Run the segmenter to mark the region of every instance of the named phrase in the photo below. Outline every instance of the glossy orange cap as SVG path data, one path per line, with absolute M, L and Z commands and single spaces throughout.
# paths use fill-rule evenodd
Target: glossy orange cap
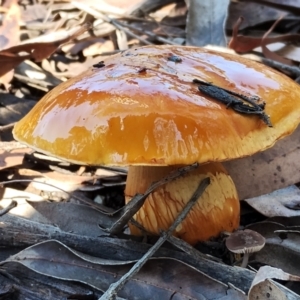
M 92 69 L 60 85 L 47 94 L 14 128 L 14 135 L 16 139 L 38 150 L 72 162 L 93 165 L 107 164 L 112 165 L 162 165 L 185 164 L 196 162 L 221 161 L 249 155 L 272 146 L 276 140 L 291 133 L 299 123 L 300 115 L 300 87 L 287 77 L 261 64 L 240 57 L 199 48 L 179 46 L 147 46 L 141 48 L 128 50 L 106 59 L 103 67 Z M 266 104 L 265 111 L 270 117 L 274 128 L 270 128 L 258 117 L 239 114 L 221 103 L 199 92 L 196 84 L 191 82 L 196 78 L 247 96 L 258 95 Z

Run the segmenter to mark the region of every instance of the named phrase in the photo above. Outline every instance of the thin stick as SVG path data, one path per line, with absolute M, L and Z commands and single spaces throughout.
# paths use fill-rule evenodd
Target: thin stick
M 168 239 L 168 241 L 174 245 L 174 246 L 183 251 L 192 257 L 199 260 L 203 259 L 210 260 L 220 263 L 222 263 L 222 260 L 214 257 L 210 255 L 204 254 L 200 252 L 193 247 L 189 244 L 183 240 L 178 238 L 174 236 L 170 236 Z
M 17 202 L 14 200 L 12 200 L 10 204 L 6 207 L 0 210 L 0 216 L 2 216 L 7 213 L 12 209 L 17 206 Z
M 198 187 L 189 201 L 170 227 L 167 231 L 163 233 L 156 243 L 148 250 L 139 261 L 137 261 L 131 269 L 116 282 L 110 285 L 109 289 L 98 299 L 100 300 L 114 300 L 117 294 L 124 286 L 130 279 L 132 277 L 136 274 L 149 259 L 160 247 L 172 234 L 176 228 L 185 218 L 193 206 L 209 184 L 211 179 L 205 177 L 200 183 Z
M 133 216 L 141 207 L 144 203 L 147 197 L 155 190 L 159 187 L 177 178 L 194 169 L 198 167 L 198 163 L 194 163 L 194 164 L 180 168 L 158 181 L 153 183 L 147 190 L 144 194 L 139 194 L 135 195 L 129 203 L 123 208 L 119 212 L 120 216 L 110 228 L 105 229 L 101 229 L 111 234 L 116 234 L 120 233 L 120 232 Z M 116 213 L 115 211 L 113 215 Z
M 233 50 L 228 48 L 216 46 L 214 46 L 208 45 L 210 46 L 205 46 L 205 48 L 218 51 L 224 53 L 228 53 L 232 54 L 252 60 L 260 62 L 271 67 L 279 70 L 284 72 L 288 72 L 292 75 L 296 77 L 300 77 L 300 68 L 296 66 L 292 66 L 281 63 L 267 58 L 265 58 L 255 54 L 238 54 Z
M 13 129 L 13 128 L 16 123 L 15 122 L 7 125 L 0 126 L 0 132 L 2 132 Z
M 0 186 L 2 185 L 6 185 L 14 183 L 24 183 L 22 182 L 31 183 L 36 183 L 49 186 L 54 188 L 60 191 L 66 193 L 71 199 L 71 197 L 79 201 L 84 203 L 98 211 L 102 213 L 104 212 L 96 206 L 98 205 L 96 205 L 91 202 L 86 201 L 86 200 L 75 195 L 69 192 L 65 191 L 65 190 L 54 185 L 49 183 L 30 179 L 12 179 L 14 180 L 2 181 L 0 182 Z
M 186 253 L 190 256 L 197 259 L 202 260 L 200 259 L 211 260 L 222 264 L 222 260 L 207 254 L 204 254 L 200 252 L 183 240 L 172 235 L 168 238 L 168 242 L 169 242 L 179 249 Z M 132 224 L 136 227 L 141 231 L 143 235 L 151 235 L 143 226 L 143 225 L 138 222 L 134 219 L 132 218 L 130 221 L 131 225 Z
M 93 16 L 97 19 L 99 18 L 108 23 L 112 24 L 116 28 L 123 31 L 127 34 L 137 39 L 141 42 L 147 45 L 152 45 L 152 43 L 151 43 L 139 36 L 133 33 L 129 30 L 125 28 L 120 24 L 116 23 L 115 20 L 112 19 L 98 11 L 83 3 L 75 1 L 70 2 L 77 8 L 84 11 L 89 14 Z
M 129 24 L 124 24 L 124 23 L 117 20 L 112 20 L 112 22 L 115 26 L 118 25 L 124 27 L 122 28 L 126 27 L 130 29 L 138 32 L 142 34 L 145 34 L 152 38 L 156 39 L 156 40 L 167 44 L 174 45 L 179 45 L 179 44 L 170 40 L 159 36 L 150 31 L 141 29 L 138 28 Z

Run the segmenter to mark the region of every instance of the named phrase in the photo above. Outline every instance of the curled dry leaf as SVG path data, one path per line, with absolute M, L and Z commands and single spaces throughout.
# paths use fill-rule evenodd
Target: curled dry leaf
M 58 47 L 65 43 L 66 43 L 75 38 L 87 30 L 90 25 L 86 24 L 77 31 L 71 35 L 63 39 L 52 42 L 46 43 L 30 43 L 16 46 L 0 51 L 0 62 L 1 66 L 0 75 L 1 76 L 5 74 L 23 61 L 27 59 L 33 59 L 38 62 L 46 58 L 52 54 L 56 51 Z M 28 53 L 27 54 L 20 56 L 22 52 Z
M 262 4 L 258 5 L 253 1 L 231 1 L 229 9 L 229 15 L 226 24 L 226 29 L 231 30 L 240 16 L 244 16 L 245 18 L 242 24 L 239 25 L 241 30 L 245 29 L 249 27 L 257 27 L 264 23 L 268 22 L 272 22 L 279 18 L 281 14 L 285 11 L 279 8 L 275 8 L 269 5 Z M 297 16 L 290 14 L 287 18 L 290 20 L 296 20 Z
M 89 237 L 97 237 L 104 234 L 100 227 L 100 226 L 104 228 L 111 226 L 112 220 L 111 222 L 110 217 L 90 207 L 83 205 L 71 203 L 63 203 L 40 201 L 28 201 L 27 204 L 30 208 L 31 206 L 32 215 L 31 217 L 18 214 L 21 215 L 20 216 L 29 220 L 38 221 L 42 220 L 35 218 L 42 216 L 45 224 L 54 224 L 61 230 L 67 232 L 71 232 L 75 234 L 82 235 Z
M 274 282 L 269 279 L 277 279 L 287 281 L 300 281 L 300 277 L 292 275 L 282 271 L 283 270 L 275 268 L 268 266 L 264 266 L 259 269 L 253 281 L 250 289 L 248 298 L 249 300 L 260 299 L 264 299 L 283 300 L 290 299 L 284 292 L 284 290 L 279 288 Z M 300 295 L 294 295 L 298 297 Z
M 298 208 L 300 201 L 300 191 L 297 186 L 293 185 L 283 189 L 277 190 L 269 194 L 264 195 L 253 198 L 248 199 L 244 200 L 251 206 L 259 212 L 265 216 L 270 217 L 276 217 L 280 216 L 283 217 L 300 216 L 300 212 Z
M 17 149 L 9 151 L 1 150 L 0 148 L 0 170 L 2 170 L 6 168 L 17 166 L 22 164 L 23 160 L 25 154 L 32 152 L 32 149 L 28 148 L 20 148 L 22 149 Z
M 74 174 L 64 174 L 59 172 L 53 171 L 43 171 L 39 172 L 28 169 L 23 168 L 18 170 L 18 174 L 22 177 L 36 180 L 31 185 L 38 190 L 42 191 L 55 192 L 59 189 L 63 189 L 64 191 L 69 192 L 77 190 L 82 188 L 82 189 L 86 186 L 85 182 L 92 182 L 98 179 L 93 176 L 82 176 Z
M 281 19 L 281 18 L 277 20 L 266 34 L 262 37 L 255 37 L 240 35 L 238 35 L 239 28 L 244 19 L 241 16 L 237 21 L 233 28 L 232 38 L 229 42 L 228 47 L 236 51 L 236 52 L 243 53 L 251 51 L 256 48 L 261 46 L 266 48 L 266 45 L 278 42 L 295 42 L 300 40 L 300 34 L 287 34 L 279 35 L 271 37 L 268 36 L 272 31 L 277 24 Z M 266 50 L 265 52 L 266 57 L 272 59 L 270 53 Z
M 2 125 L 11 126 L 10 131 L 11 131 L 13 123 L 18 121 L 21 117 L 26 115 L 34 106 L 37 102 L 31 99 L 21 98 L 20 98 L 8 93 L 1 93 L 0 96 L 1 100 L 0 109 L 0 124 Z M 1 126 L 0 131 L 2 133 L 8 132 L 8 127 L 5 131 L 4 129 L 6 129 L 2 127 Z M 1 135 L 4 141 L 9 139 L 9 137 L 5 138 L 5 134 Z M 16 71 L 15 74 L 16 76 Z
M 283 16 L 278 19 L 264 35 L 262 39 L 261 45 L 264 56 L 269 59 L 279 62 L 283 64 L 289 65 L 293 65 L 293 63 L 292 61 L 281 56 L 269 50 L 266 45 L 267 41 L 269 35 L 280 21 L 282 20 Z M 298 41 L 300 38 L 300 34 L 298 37 Z M 283 38 L 283 36 L 280 37 Z

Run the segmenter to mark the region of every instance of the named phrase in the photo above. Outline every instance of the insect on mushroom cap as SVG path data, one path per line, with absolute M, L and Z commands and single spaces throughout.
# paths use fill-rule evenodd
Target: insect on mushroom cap
M 300 111 L 300 87 L 289 78 L 261 64 L 236 56 L 195 47 L 171 46 L 149 46 L 128 50 L 105 59 L 100 68 L 95 67 L 59 85 L 42 98 L 29 114 L 16 124 L 13 134 L 16 139 L 38 150 L 75 163 L 94 165 L 160 165 L 189 164 L 195 162 L 222 161 L 249 155 L 272 146 L 280 138 L 291 133 L 298 126 Z M 193 81 L 194 78 L 236 93 L 235 99 L 241 100 L 240 95 L 253 99 L 260 105 L 274 127 L 268 127 L 262 118 L 257 115 L 247 114 L 240 113 L 211 96 L 201 92 Z M 248 109 L 245 102 L 242 107 Z

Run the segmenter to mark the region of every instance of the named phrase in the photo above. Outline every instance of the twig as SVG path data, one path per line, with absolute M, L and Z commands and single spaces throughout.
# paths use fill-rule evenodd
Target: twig
M 208 255 L 204 254 L 200 252 L 194 248 L 189 244 L 183 240 L 180 239 L 174 236 L 170 236 L 168 239 L 169 242 L 179 249 L 180 249 L 192 257 L 197 259 L 199 260 L 204 259 L 208 260 L 207 259 L 220 263 L 222 263 L 223 262 L 219 259 L 215 257 Z
M 150 42 L 141 37 L 142 36 L 137 35 L 126 28 L 118 22 L 118 23 L 114 20 L 112 18 L 110 23 L 112 24 L 118 29 L 125 32 L 127 34 L 132 37 L 137 39 L 141 42 L 147 45 L 152 45 L 154 44 Z
M 265 64 L 273 68 L 277 69 L 281 71 L 288 72 L 292 75 L 296 77 L 299 77 L 300 75 L 300 69 L 299 67 L 287 65 L 270 59 L 265 58 L 261 58 L 261 61 Z
M 84 11 L 89 14 L 93 16 L 97 19 L 99 18 L 106 22 L 111 24 L 115 26 L 118 29 L 123 31 L 129 35 L 137 39 L 141 42 L 148 45 L 152 45 L 153 44 L 149 42 L 137 35 L 133 33 L 119 24 L 114 20 L 105 15 L 100 12 L 95 10 L 82 2 L 72 1 L 72 4 L 77 8 Z
M 17 202 L 14 200 L 12 200 L 10 204 L 6 207 L 0 210 L 0 216 L 2 216 L 9 212 L 10 210 L 17 206 Z
M 13 123 L 6 125 L 0 126 L 0 133 L 3 132 L 13 129 L 13 128 L 16 123 L 15 121 L 14 123 Z
M 138 32 L 142 34 L 144 33 L 152 38 L 156 39 L 156 40 L 166 44 L 175 45 L 179 45 L 178 43 L 174 42 L 171 41 L 165 38 L 159 36 L 150 31 L 145 30 L 137 28 L 137 27 L 127 24 L 125 24 L 121 22 L 116 20 L 112 20 L 112 23 L 123 27 L 123 30 L 125 26 L 130 29 Z
M 169 242 L 179 249 L 183 251 L 193 258 L 195 258 L 198 260 L 203 259 L 215 261 L 216 262 L 221 263 L 223 262 L 219 259 L 215 257 L 201 253 L 189 244 L 183 240 L 171 235 L 168 239 L 168 243 Z M 144 227 L 144 226 L 132 218 L 129 222 L 136 227 L 141 231 L 143 235 L 150 235 L 150 234 Z
M 28 148 L 28 146 L 20 143 L 16 141 L 5 142 L 1 142 L 0 140 L 0 150 L 8 151 L 9 152 L 13 150 L 20 149 Z M 8 124 L 10 125 L 1 126 L 0 129 L 0 134 L 1 132 L 1 128 L 5 127 L 4 128 L 4 131 L 6 126 L 13 126 L 13 124 Z
M 257 61 L 276 69 L 277 69 L 284 72 L 289 72 L 292 76 L 299 77 L 300 75 L 300 68 L 296 66 L 292 66 L 281 63 L 267 58 L 261 57 L 255 54 L 238 54 L 233 50 L 228 48 L 217 46 L 207 45 L 209 46 L 205 46 L 205 48 L 225 53 L 228 53 L 236 55 L 247 58 L 251 60 Z
M 27 84 L 31 84 L 37 87 L 37 89 L 40 89 L 47 92 L 51 88 L 55 86 L 52 83 L 44 81 L 45 80 L 40 80 L 36 79 L 21 75 L 22 74 L 14 74 L 14 77 L 22 82 L 26 83 Z
M 0 186 L 2 185 L 6 185 L 14 183 L 20 183 L 24 182 L 29 183 L 33 182 L 34 183 L 43 184 L 54 188 L 60 191 L 66 193 L 71 199 L 71 197 L 79 201 L 84 203 L 98 211 L 102 213 L 104 212 L 95 205 L 94 204 L 87 201 L 86 200 L 79 197 L 66 191 L 65 190 L 54 185 L 49 183 L 30 179 L 15 179 L 13 180 L 4 181 L 0 182 Z
M 177 3 L 180 1 L 176 0 L 145 0 L 143 1 L 138 3 L 136 7 L 134 7 L 131 11 L 127 12 L 131 15 L 139 17 L 143 17 L 151 12 L 156 10 L 162 7 L 171 3 Z
M 0 274 L 4 276 L 13 281 L 19 285 L 21 284 L 21 281 L 16 277 L 11 274 L 3 267 L 1 267 L 0 270 Z
M 127 283 L 129 279 L 137 273 L 148 260 L 172 234 L 176 228 L 185 218 L 193 206 L 209 184 L 211 179 L 205 177 L 200 183 L 198 187 L 189 201 L 181 212 L 177 217 L 174 222 L 167 231 L 163 233 L 161 237 L 158 240 L 139 261 L 137 261 L 133 267 L 124 275 L 116 282 L 110 285 L 109 289 L 98 299 L 101 300 L 114 300 L 117 294 L 123 287 Z
M 111 234 L 118 234 L 129 221 L 132 217 L 141 207 L 148 196 L 155 190 L 159 187 L 177 178 L 194 169 L 198 167 L 198 163 L 194 163 L 194 164 L 180 168 L 158 181 L 153 183 L 147 190 L 144 194 L 139 194 L 135 195 L 129 203 L 124 207 L 120 210 L 113 213 L 119 212 L 120 216 L 110 228 L 101 229 Z

